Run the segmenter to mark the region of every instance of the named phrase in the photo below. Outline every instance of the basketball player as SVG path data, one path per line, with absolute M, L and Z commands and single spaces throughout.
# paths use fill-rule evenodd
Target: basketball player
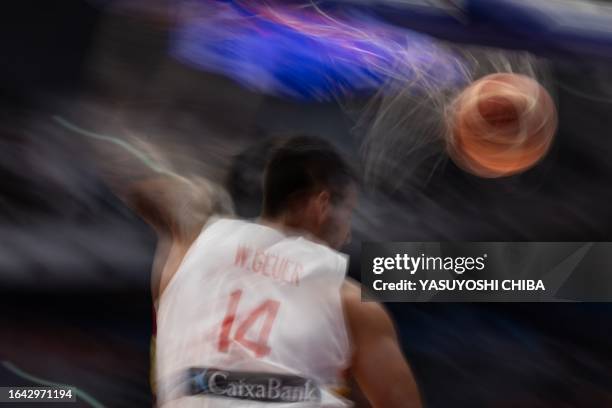
M 315 138 L 295 137 L 285 141 L 273 153 L 265 170 L 263 214 L 255 223 L 219 216 L 215 212 L 229 212 L 228 200 L 222 190 L 205 181 L 180 181 L 161 175 L 133 183 L 125 197 L 159 233 L 159 244 L 154 265 L 154 291 L 158 293 L 157 316 L 156 379 L 159 405 L 166 407 L 351 407 L 345 396 L 347 374 L 354 378 L 373 407 L 421 407 L 418 391 L 410 369 L 402 354 L 391 319 L 380 304 L 361 301 L 359 285 L 345 280 L 347 258 L 336 251 L 349 240 L 351 215 L 357 200 L 357 184 L 348 166 L 329 143 Z

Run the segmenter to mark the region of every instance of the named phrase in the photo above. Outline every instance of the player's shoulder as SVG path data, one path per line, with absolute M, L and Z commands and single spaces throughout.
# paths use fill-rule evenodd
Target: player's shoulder
M 244 220 L 237 218 L 225 216 L 221 216 L 215 215 L 216 216 L 211 216 L 207 223 L 205 224 L 204 229 L 209 229 L 214 226 L 216 228 L 228 226 L 233 226 L 245 224 L 249 222 Z
M 302 235 L 301 237 L 293 238 L 296 248 L 304 258 L 309 259 L 313 262 L 328 265 L 331 263 L 337 266 L 337 268 L 344 273 L 348 263 L 348 256 L 324 244 L 316 241 Z
M 321 256 L 328 256 L 332 257 L 337 256 L 340 254 L 339 252 L 322 243 L 316 241 L 306 236 L 298 236 L 294 237 L 290 237 L 287 239 L 292 239 L 297 244 L 306 252 L 319 254 Z
M 342 295 L 347 301 L 351 302 L 360 301 L 361 299 L 361 287 L 359 283 L 350 278 L 346 278 L 343 284 L 342 289 Z
M 208 235 L 214 234 L 221 235 L 235 234 L 245 229 L 254 227 L 255 223 L 237 218 L 222 216 L 212 216 L 203 227 L 201 233 Z
M 393 326 L 389 314 L 383 305 L 375 301 L 362 301 L 362 294 L 361 285 L 349 278 L 346 278 L 341 289 L 341 294 L 343 305 L 347 319 L 353 333 L 365 330 L 383 331 L 387 331 L 391 330 Z

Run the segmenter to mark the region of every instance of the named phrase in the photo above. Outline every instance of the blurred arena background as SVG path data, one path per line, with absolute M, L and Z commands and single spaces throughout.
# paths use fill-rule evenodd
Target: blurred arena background
M 288 92 L 267 92 L 236 73 L 215 71 L 181 57 L 175 46 L 179 30 L 174 1 L 67 1 L 57 2 L 7 2 L 2 13 L 0 80 L 0 287 L 1 321 L 0 352 L 0 385 L 27 384 L 35 378 L 74 385 L 92 398 L 88 406 L 131 407 L 152 404 L 149 382 L 149 340 L 152 329 L 150 271 L 155 245 L 155 234 L 106 187 L 86 153 L 87 138 L 62 122 L 96 134 L 137 136 L 161 148 L 178 172 L 197 172 L 225 185 L 233 196 L 240 216 L 254 217 L 258 210 L 258 183 L 269 138 L 292 132 L 303 132 L 329 138 L 363 167 L 363 113 L 382 83 L 376 78 L 338 98 L 298 87 Z M 498 13 L 484 2 L 420 1 L 404 2 L 353 2 L 353 6 L 373 13 L 386 24 L 404 26 L 463 47 L 470 45 L 525 49 L 546 60 L 550 89 L 558 105 L 559 129 L 551 151 L 537 167 L 517 177 L 497 180 L 479 179 L 460 170 L 450 161 L 428 156 L 424 175 L 420 168 L 389 181 L 378 181 L 364 193 L 354 221 L 353 242 L 345 249 L 351 256 L 350 275 L 358 279 L 361 241 L 608 241 L 612 239 L 612 138 L 612 24 L 612 12 L 606 4 L 564 1 L 537 2 L 539 14 L 520 13 L 512 26 L 502 12 L 512 1 L 500 1 Z M 612 407 L 611 305 L 596 303 L 558 303 L 554 304 L 389 304 L 428 407 Z M 570 8 L 583 17 L 567 22 L 553 12 Z

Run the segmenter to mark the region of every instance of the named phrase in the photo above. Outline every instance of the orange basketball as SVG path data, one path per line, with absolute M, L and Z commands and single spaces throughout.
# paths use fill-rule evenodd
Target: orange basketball
M 552 99 L 546 90 L 536 81 L 526 76 L 515 74 L 499 73 L 486 76 L 474 82 L 459 94 L 452 104 L 449 116 L 449 134 L 447 145 L 448 152 L 453 161 L 461 168 L 477 176 L 488 178 L 494 178 L 512 175 L 525 171 L 539 162 L 546 154 L 551 144 L 557 128 L 557 113 Z

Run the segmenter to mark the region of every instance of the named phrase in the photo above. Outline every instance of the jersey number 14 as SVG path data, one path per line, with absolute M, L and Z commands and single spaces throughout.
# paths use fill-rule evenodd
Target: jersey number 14
M 266 300 L 250 311 L 246 317 L 237 328 L 232 339 L 231 336 L 232 328 L 234 324 L 243 290 L 236 290 L 231 293 L 226 314 L 222 322 L 220 335 L 218 342 L 218 351 L 228 353 L 231 341 L 237 342 L 248 349 L 254 352 L 255 356 L 259 358 L 263 357 L 269 354 L 271 350 L 267 343 L 271 330 L 279 309 L 280 303 L 274 300 Z M 263 323 L 255 341 L 246 338 L 246 334 L 258 320 L 264 319 Z

